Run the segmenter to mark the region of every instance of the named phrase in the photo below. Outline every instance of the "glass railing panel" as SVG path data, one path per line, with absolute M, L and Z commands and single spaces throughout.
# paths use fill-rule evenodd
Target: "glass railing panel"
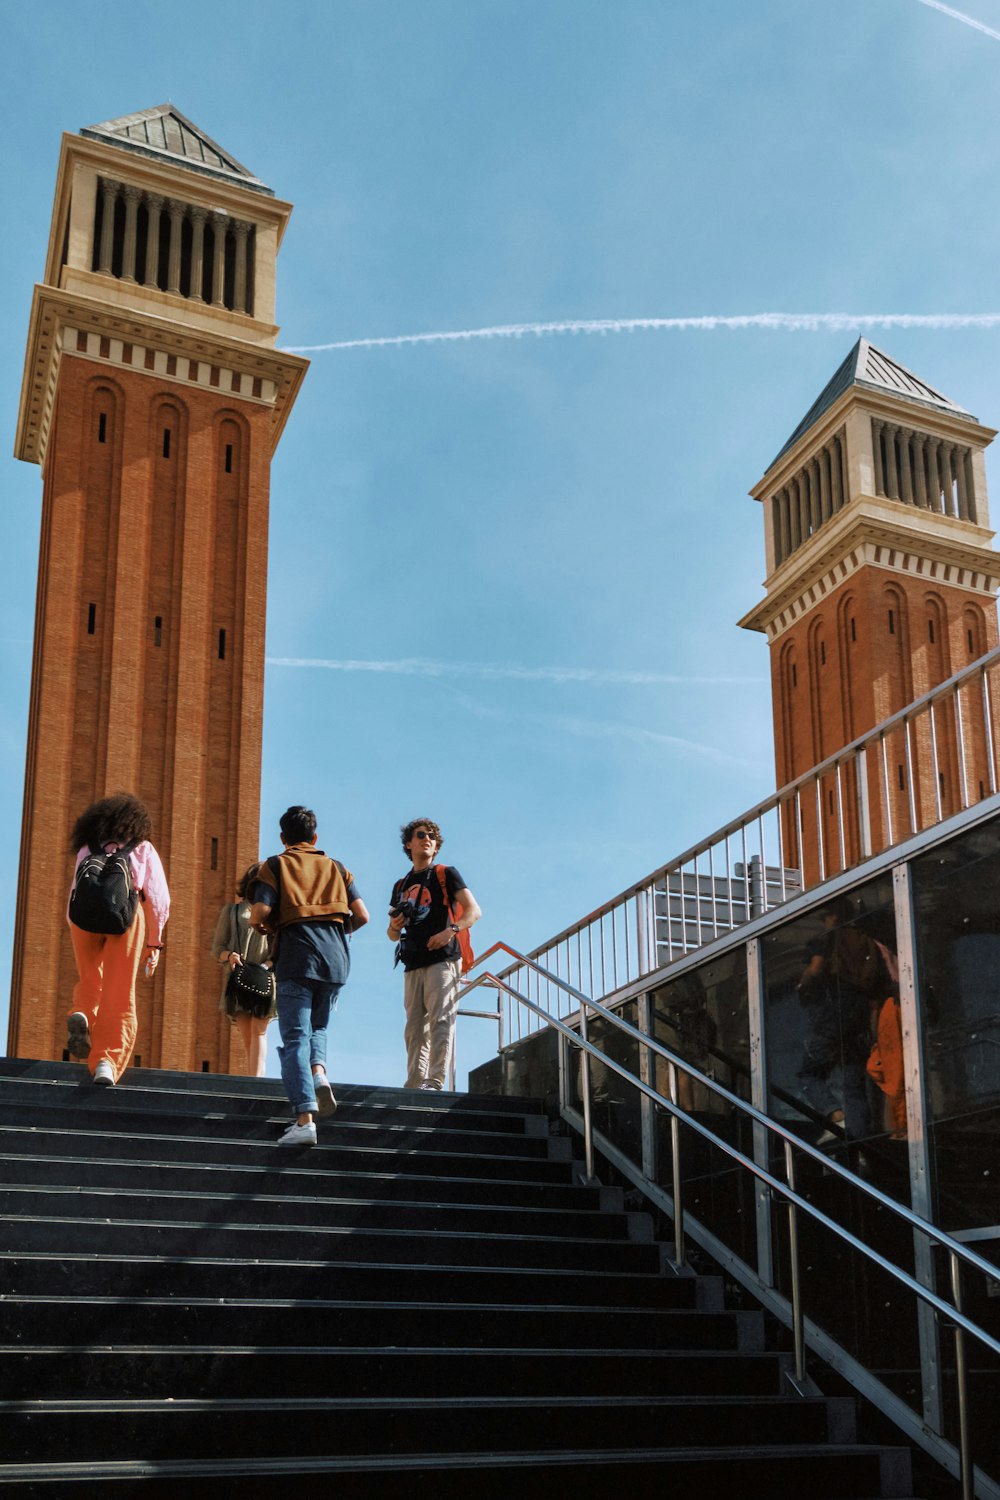
M 965 1333 L 964 1344 L 968 1430 L 972 1461 L 995 1481 L 1000 1479 L 1000 1425 L 995 1418 L 1000 1406 L 1000 1358 L 978 1340 Z M 997 1238 L 977 1239 L 968 1246 L 997 1267 L 996 1276 L 973 1269 L 963 1266 L 960 1277 L 962 1309 L 969 1318 L 996 1339 L 1000 1339 L 1000 1234 Z M 957 1447 L 960 1441 L 956 1338 L 953 1325 L 942 1317 L 940 1327 L 940 1340 L 945 1423 L 945 1435 Z M 935 1254 L 935 1268 L 942 1295 L 951 1297 L 950 1259 L 942 1249 Z
M 750 1101 L 750 1050 L 745 949 L 743 944 L 657 988 L 651 995 L 652 1033 L 654 1040 L 744 1100 Z M 697 1131 L 680 1126 L 680 1174 L 684 1208 L 751 1264 L 755 1262 L 754 1179 Z M 678 1071 L 676 1103 L 722 1140 L 751 1156 L 753 1135 L 743 1115 L 706 1086 Z M 673 1140 L 669 1110 L 655 1110 L 657 1182 L 674 1195 Z M 663 1058 L 655 1057 L 653 1084 L 666 1099 L 670 1096 L 669 1066 Z
M 604 1136 L 638 1168 L 642 1166 L 641 1096 L 639 1089 L 598 1058 L 591 1055 L 589 1061 L 591 1089 L 591 1120 L 593 1129 Z M 591 1013 L 588 1022 L 588 1040 L 604 1054 L 636 1076 L 639 1070 L 639 1044 L 625 1034 L 610 1021 Z M 583 1110 L 579 1048 L 572 1050 L 572 1104 L 582 1114 Z M 632 1026 L 637 1025 L 637 1004 L 633 1001 L 616 1008 L 616 1013 Z
M 769 1113 L 842 1164 L 863 1174 L 890 1196 L 909 1204 L 909 1193 L 896 934 L 891 873 L 886 873 L 772 930 L 763 937 L 765 1055 L 767 1063 Z M 781 1162 L 781 1144 L 772 1140 L 772 1164 Z

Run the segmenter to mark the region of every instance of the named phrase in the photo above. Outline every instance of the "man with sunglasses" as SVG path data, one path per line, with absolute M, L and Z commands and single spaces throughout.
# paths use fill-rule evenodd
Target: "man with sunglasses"
M 439 1091 L 444 1088 L 453 1044 L 461 967 L 458 933 L 472 927 L 482 912 L 455 866 L 435 866 L 435 858 L 444 840 L 438 825 L 431 819 L 414 819 L 401 829 L 401 843 L 411 862 L 411 870 L 393 886 L 387 935 L 397 946 L 397 959 L 404 967 L 405 1042 L 407 1057 L 406 1088 Z

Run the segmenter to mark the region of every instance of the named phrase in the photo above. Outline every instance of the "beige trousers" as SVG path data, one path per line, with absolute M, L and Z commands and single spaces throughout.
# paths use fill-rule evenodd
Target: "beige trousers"
M 407 1057 L 406 1088 L 419 1088 L 426 1081 L 442 1089 L 446 1084 L 453 1040 L 459 994 L 460 960 L 438 962 L 427 967 L 406 972 L 404 978 L 404 1004 L 406 1019 L 404 1035 Z

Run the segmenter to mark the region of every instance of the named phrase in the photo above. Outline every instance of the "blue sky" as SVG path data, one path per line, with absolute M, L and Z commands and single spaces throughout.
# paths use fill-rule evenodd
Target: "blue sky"
M 432 816 L 485 913 L 475 937 L 530 948 L 774 788 L 766 643 L 734 623 L 762 594 L 761 510 L 746 495 L 861 331 L 988 424 L 1000 425 L 1000 327 L 882 329 L 860 322 L 850 330 L 720 329 L 489 339 L 317 352 L 273 467 L 261 853 L 276 847 L 276 817 L 293 800 L 316 807 L 324 844 L 353 868 L 377 920 L 355 943 L 355 970 L 332 1035 L 331 1074 L 346 1080 L 394 1084 L 403 1074 L 401 988 L 381 922 L 391 881 L 403 870 L 396 829 L 410 816 Z M 0 78 L 7 230 L 0 325 L 0 403 L 12 447 L 32 283 L 43 270 L 60 133 L 170 100 L 296 207 L 279 260 L 278 315 L 284 347 L 533 322 L 812 312 L 955 314 L 998 312 L 1000 0 L 967 0 L 965 21 L 929 0 L 336 0 L 97 8 L 40 0 L 32 9 L 7 1 Z M 0 1025 L 6 1022 L 41 495 L 39 470 L 3 457 L 6 575 L 0 598 L 0 839 L 5 847 Z M 489 1027 L 466 1022 L 460 1036 L 460 1071 L 489 1055 Z

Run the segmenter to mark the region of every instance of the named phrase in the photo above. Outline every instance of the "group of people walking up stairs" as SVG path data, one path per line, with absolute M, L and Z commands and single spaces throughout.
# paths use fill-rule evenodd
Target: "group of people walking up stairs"
M 213 955 L 225 968 L 220 1004 L 238 1028 L 252 1076 L 264 1074 L 266 1024 L 277 1015 L 281 1077 L 295 1116 L 278 1145 L 307 1148 L 317 1142 L 317 1117 L 333 1114 L 337 1106 L 326 1071 L 327 1032 L 331 1015 L 350 970 L 351 935 L 371 920 L 351 870 L 319 848 L 315 812 L 293 805 L 279 819 L 282 852 L 248 868 L 237 883 L 237 900 L 221 911 L 212 946 Z M 140 967 L 149 980 L 157 969 L 170 905 L 168 886 L 145 805 L 129 793 L 119 793 L 92 804 L 78 819 L 71 836 L 76 860 L 67 913 L 79 977 L 68 1022 L 68 1052 L 87 1063 L 96 1085 L 115 1086 L 130 1061 L 137 1033 L 135 987 Z M 482 912 L 456 867 L 434 863 L 444 837 L 433 819 L 414 819 L 399 831 L 411 868 L 392 888 L 387 934 L 403 967 L 407 1089 L 443 1090 L 452 1053 L 461 974 L 473 959 L 467 934 Z M 251 970 L 264 975 L 259 994 L 249 1001 Z

